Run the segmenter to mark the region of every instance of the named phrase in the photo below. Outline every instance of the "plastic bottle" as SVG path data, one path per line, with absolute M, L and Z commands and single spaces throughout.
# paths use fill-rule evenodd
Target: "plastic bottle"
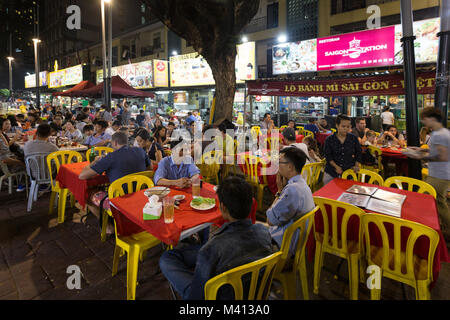
M 92 146 L 91 151 L 89 155 L 89 162 L 91 162 L 92 163 L 95 159 L 96 155 L 95 154 L 94 146 L 93 148 Z

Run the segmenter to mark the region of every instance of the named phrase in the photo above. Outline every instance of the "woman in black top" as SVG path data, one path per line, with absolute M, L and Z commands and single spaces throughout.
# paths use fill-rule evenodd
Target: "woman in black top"
M 139 147 L 143 148 L 146 153 L 148 153 L 148 155 L 151 161 L 152 161 L 152 165 L 158 164 L 161 159 L 165 156 L 164 151 L 160 144 L 156 142 L 155 141 L 153 137 L 151 137 L 148 131 L 142 128 L 139 132 L 136 137 L 136 140 L 139 146 Z
M 156 129 L 153 136 L 154 137 L 156 142 L 162 146 L 163 145 L 167 144 L 168 142 L 166 138 L 166 133 L 167 131 L 165 127 L 161 126 L 160 126 L 156 128 Z

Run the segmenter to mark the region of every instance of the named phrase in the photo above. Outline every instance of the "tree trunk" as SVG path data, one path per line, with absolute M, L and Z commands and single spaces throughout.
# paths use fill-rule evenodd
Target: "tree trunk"
M 235 68 L 236 50 L 233 54 L 221 54 L 214 59 L 208 62 L 214 62 L 210 65 L 215 82 L 216 89 L 215 94 L 216 97 L 215 108 L 214 124 L 219 124 L 226 119 L 232 121 L 234 99 L 236 87 L 236 77 Z

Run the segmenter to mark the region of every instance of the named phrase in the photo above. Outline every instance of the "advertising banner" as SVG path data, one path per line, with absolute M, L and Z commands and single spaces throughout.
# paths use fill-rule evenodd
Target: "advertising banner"
M 127 84 L 136 89 L 147 89 L 153 87 L 153 65 L 151 60 L 137 63 L 124 65 L 111 68 L 111 77 L 118 75 L 124 80 Z M 97 84 L 103 81 L 103 69 L 99 69 L 96 74 L 96 78 Z
M 205 59 L 197 53 L 187 54 L 170 57 L 170 83 L 172 87 L 188 86 L 211 85 L 215 84 L 211 69 Z M 237 46 L 237 53 L 235 66 L 236 72 L 236 83 L 242 83 L 246 80 L 252 80 L 256 78 L 255 63 L 255 42 L 247 42 Z
M 330 96 L 334 97 L 349 96 L 393 95 L 405 95 L 404 82 L 404 74 L 393 75 L 377 76 L 357 78 L 346 78 L 330 80 L 281 81 L 261 81 L 259 80 L 247 82 L 248 94 L 258 96 Z M 417 73 L 417 84 L 418 94 L 433 94 L 435 89 L 435 72 L 428 72 L 426 73 Z
M 73 67 L 56 71 L 54 72 L 50 72 L 48 77 L 49 79 L 49 88 L 55 88 L 65 86 L 78 84 L 79 82 L 83 81 L 83 65 L 78 65 Z
M 153 64 L 154 70 L 153 68 L 154 82 L 154 87 L 168 87 L 169 83 L 168 76 L 168 61 L 160 60 L 153 60 Z
M 395 36 L 394 38 L 395 27 L 392 26 L 383 28 L 358 32 L 321 38 L 317 39 L 317 71 L 356 68 L 388 66 L 394 64 Z
M 32 88 L 36 87 L 36 81 L 35 74 L 30 75 L 25 77 L 25 88 Z M 48 78 L 48 73 L 47 71 L 43 71 L 39 73 L 40 78 L 39 83 L 40 81 L 40 86 L 46 86 L 48 85 L 48 81 L 47 76 Z
M 377 67 L 403 64 L 403 52 L 401 40 L 402 36 L 402 25 L 396 25 L 372 30 L 368 30 L 345 34 L 337 35 L 321 38 L 275 45 L 272 49 L 272 71 L 274 75 L 296 73 L 311 72 L 344 69 Z M 439 40 L 437 34 L 440 30 L 440 17 L 436 18 L 413 22 L 414 34 L 416 38 L 414 42 L 416 64 L 437 62 Z
M 273 47 L 273 75 L 292 73 L 311 72 L 317 71 L 317 39 L 313 39 L 311 40 L 281 44 Z

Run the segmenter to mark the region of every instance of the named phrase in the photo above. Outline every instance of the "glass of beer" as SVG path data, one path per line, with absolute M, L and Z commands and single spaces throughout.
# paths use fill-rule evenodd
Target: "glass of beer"
M 173 223 L 174 219 L 174 197 L 170 196 L 167 196 L 163 198 L 163 208 L 164 222 L 167 224 Z
M 192 194 L 194 198 L 200 196 L 200 178 L 197 174 L 197 176 L 192 178 Z

